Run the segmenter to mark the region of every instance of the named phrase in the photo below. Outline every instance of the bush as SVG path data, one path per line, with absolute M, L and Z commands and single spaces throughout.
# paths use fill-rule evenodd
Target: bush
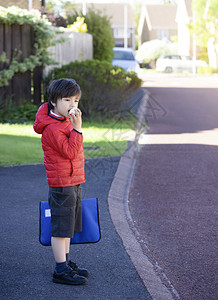
M 215 73 L 218 73 L 218 70 L 211 67 L 212 66 L 207 66 L 205 67 L 198 67 L 197 70 L 197 74 L 200 74 L 211 75 Z
M 3 102 L 5 103 L 0 105 L 1 110 L 0 111 L 0 117 L 1 123 L 20 123 L 33 122 L 35 119 L 36 113 L 38 109 L 39 108 L 35 105 L 31 103 L 25 102 L 17 107 L 12 101 L 5 101 Z
M 168 54 L 173 53 L 171 54 L 176 54 L 177 52 L 177 44 L 169 42 L 170 41 L 164 40 L 153 40 L 146 42 L 141 45 L 137 53 L 136 58 L 138 60 L 145 63 L 148 63 L 152 61 L 156 61 L 161 55 Z
M 29 11 L 15 6 L 5 8 L 0 5 L 0 24 L 11 25 L 15 24 L 20 25 L 29 24 L 34 30 L 34 34 L 31 38 L 35 41 L 32 44 L 32 54 L 22 60 L 22 51 L 17 51 L 19 50 L 13 48 L 12 57 L 7 57 L 11 50 L 9 52 L 2 48 L 0 58 L 0 64 L 3 63 L 10 64 L 6 69 L 3 64 L 3 69 L 0 70 L 0 87 L 8 86 L 10 80 L 14 77 L 15 73 L 19 72 L 23 73 L 29 70 L 33 71 L 35 67 L 45 65 L 54 64 L 55 60 L 53 59 L 51 54 L 48 50 L 49 47 L 56 43 L 60 42 L 60 40 L 55 41 L 54 38 L 59 31 L 52 29 L 51 25 L 46 18 L 41 16 L 41 13 L 37 10 L 33 10 Z M 21 39 L 18 35 L 17 40 Z M 11 30 L 9 26 L 7 30 Z M 2 46 L 2 42 L 1 40 L 1 48 Z M 2 39 L 2 33 L 1 36 Z
M 105 115 L 108 114 L 116 113 L 121 110 L 123 105 L 135 90 L 140 87 L 141 81 L 134 72 L 127 73 L 124 69 L 114 66 L 110 63 L 104 61 L 94 60 L 88 60 L 81 62 L 73 62 L 60 68 L 56 68 L 50 72 L 45 81 L 47 87 L 51 81 L 55 79 L 66 78 L 72 78 L 76 80 L 80 86 L 82 91 L 82 100 L 80 103 L 80 107 L 84 115 L 88 117 L 96 113 Z
M 199 48 L 200 52 L 198 56 L 198 59 L 201 60 L 205 61 L 205 62 L 209 63 L 208 52 L 208 51 L 207 47 L 203 47 Z
M 75 11 L 73 15 L 68 15 L 68 20 L 69 24 L 73 24 L 76 20 L 79 15 L 79 17 L 83 17 L 85 18 L 85 22 L 87 26 L 88 33 L 92 34 L 93 38 L 93 45 L 94 59 L 103 60 L 110 62 L 111 62 L 114 54 L 113 51 L 114 44 L 114 40 L 111 31 L 111 27 L 110 20 L 106 15 L 102 15 L 101 11 L 99 10 L 89 9 L 86 15 L 83 15 L 82 12 L 77 12 Z

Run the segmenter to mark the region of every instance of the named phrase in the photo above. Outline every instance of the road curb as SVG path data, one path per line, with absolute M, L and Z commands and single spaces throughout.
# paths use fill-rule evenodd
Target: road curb
M 133 175 L 138 149 L 138 141 L 146 110 L 146 104 L 149 98 L 148 93 L 145 93 L 141 99 L 141 102 L 137 112 L 138 123 L 134 141 L 130 142 L 124 154 L 121 158 L 110 189 L 108 197 L 109 211 L 116 230 L 119 235 L 128 254 L 137 271 L 153 300 L 173 300 L 172 294 L 170 292 L 162 283 L 160 278 L 156 273 L 151 263 L 148 258 L 143 252 L 141 247 L 130 225 L 133 224 L 128 205 L 128 198 L 131 182 Z

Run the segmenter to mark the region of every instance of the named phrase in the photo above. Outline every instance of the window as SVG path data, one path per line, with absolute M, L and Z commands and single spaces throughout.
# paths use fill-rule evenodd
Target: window
M 191 60 L 191 57 L 187 56 L 182 56 L 182 60 Z
M 173 55 L 172 54 L 171 59 L 180 60 L 181 60 L 181 57 L 178 55 Z
M 169 39 L 169 31 L 168 30 L 160 29 L 161 30 L 157 30 L 157 38 L 160 39 L 165 39 L 163 38 Z
M 124 38 L 124 28 L 120 27 L 121 28 L 114 28 L 113 32 L 114 34 L 114 38 Z M 127 33 L 127 37 L 130 38 L 130 31 L 128 28 Z
M 133 55 L 132 53 L 128 51 L 129 52 L 125 51 L 118 51 L 114 50 L 114 58 L 112 59 L 119 60 L 135 60 Z

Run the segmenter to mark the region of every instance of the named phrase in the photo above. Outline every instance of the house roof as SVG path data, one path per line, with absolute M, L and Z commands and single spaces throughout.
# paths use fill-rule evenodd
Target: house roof
M 188 17 L 191 17 L 192 15 L 192 0 L 184 0 L 187 12 Z
M 178 7 L 176 15 L 176 21 L 177 23 L 181 23 L 188 24 L 189 23 L 191 18 L 192 18 L 192 0 L 180 0 L 178 3 Z
M 146 5 L 145 8 L 145 16 L 149 29 L 166 28 L 173 28 L 171 29 L 177 28 L 177 25 L 175 21 L 176 15 L 177 5 L 169 4 L 170 5 L 164 4 L 166 5 Z
M 149 29 L 149 30 L 156 29 L 177 29 L 177 25 L 175 19 L 176 17 L 177 5 L 169 4 L 164 4 L 162 5 L 156 4 L 152 5 L 144 5 L 141 14 L 138 29 L 138 34 L 141 35 L 144 27 L 144 25 L 146 22 Z
M 115 3 L 87 3 L 86 6 L 88 12 L 88 9 L 93 7 L 94 9 L 102 11 L 105 14 L 109 17 L 111 17 L 111 26 L 114 27 L 123 27 L 124 25 L 124 5 L 126 4 L 119 3 L 121 4 Z M 128 4 L 128 27 L 135 27 L 135 23 L 133 11 L 132 7 Z

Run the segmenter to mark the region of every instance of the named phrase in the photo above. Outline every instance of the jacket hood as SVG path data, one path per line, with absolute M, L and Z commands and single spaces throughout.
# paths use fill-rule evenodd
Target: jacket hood
M 55 117 L 51 115 L 50 114 L 50 107 L 49 103 L 44 103 L 44 104 L 40 106 L 36 115 L 36 119 L 33 125 L 34 131 L 39 134 L 43 134 L 42 133 L 46 126 L 53 123 L 57 123 L 59 121 L 65 121 L 66 119 Z

